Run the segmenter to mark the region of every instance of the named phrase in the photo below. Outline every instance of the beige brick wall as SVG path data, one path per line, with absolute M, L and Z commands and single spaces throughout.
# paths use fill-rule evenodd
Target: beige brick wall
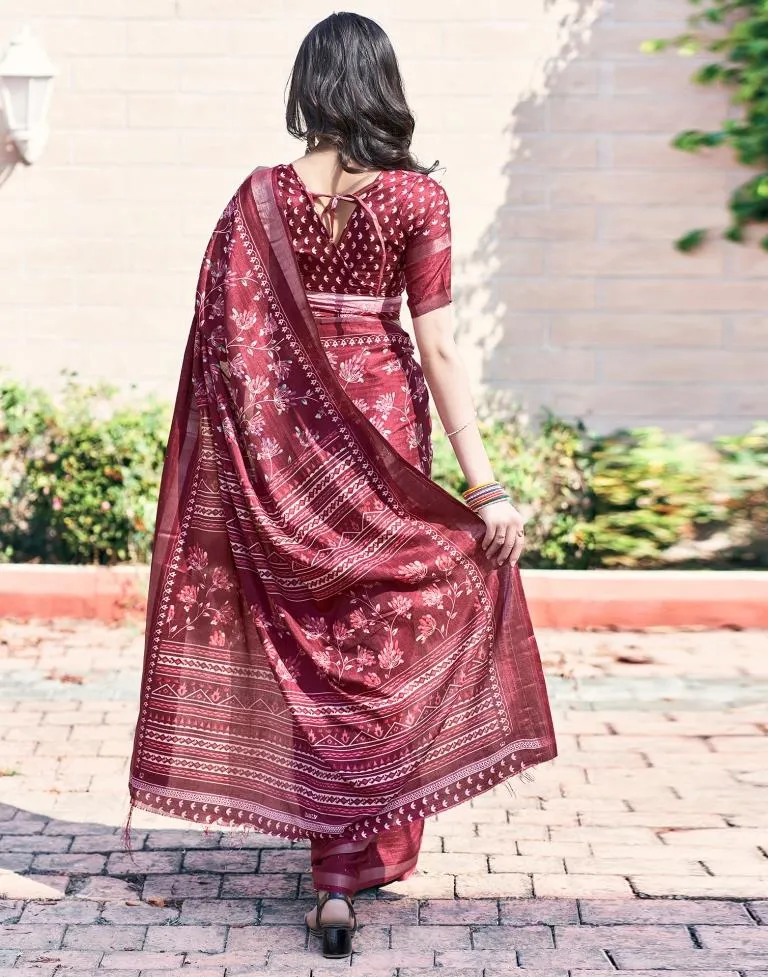
M 724 224 L 724 198 L 739 174 L 724 154 L 694 159 L 668 149 L 669 138 L 677 129 L 716 123 L 725 108 L 724 96 L 689 87 L 691 60 L 640 55 L 640 41 L 676 32 L 689 6 L 682 0 L 486 0 L 361 0 L 354 8 L 378 19 L 394 38 L 418 122 L 416 149 L 425 160 L 440 158 L 453 207 L 457 332 L 477 389 L 503 389 L 533 409 L 543 404 L 604 429 L 625 423 L 658 423 L 699 433 L 744 429 L 753 418 L 768 416 L 768 286 L 765 254 L 715 242 L 695 258 L 676 254 L 669 241 L 692 226 Z M 315 0 L 4 0 L 0 4 L 0 44 L 25 22 L 32 22 L 58 66 L 48 149 L 35 167 L 17 167 L 0 188 L 0 359 L 13 373 L 51 384 L 62 369 L 173 394 L 201 251 L 222 206 L 249 168 L 298 156 L 301 150 L 283 131 L 283 87 L 299 40 L 330 8 Z

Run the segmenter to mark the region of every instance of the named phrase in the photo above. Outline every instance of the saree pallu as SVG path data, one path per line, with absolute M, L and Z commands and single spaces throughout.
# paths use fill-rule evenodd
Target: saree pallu
M 332 368 L 322 339 L 323 301 L 306 295 L 275 196 L 271 170 L 264 168 L 248 177 L 221 216 L 203 260 L 161 486 L 151 575 L 141 702 L 130 772 L 131 806 L 210 825 L 241 826 L 291 839 L 311 838 L 317 880 L 347 873 L 353 863 L 362 887 L 412 871 L 425 818 L 458 804 L 557 754 L 541 666 L 517 569 L 486 559 L 480 544 L 486 526 L 477 515 L 429 479 L 424 452 L 408 460 L 357 407 Z M 383 329 L 397 331 L 384 307 L 369 314 Z

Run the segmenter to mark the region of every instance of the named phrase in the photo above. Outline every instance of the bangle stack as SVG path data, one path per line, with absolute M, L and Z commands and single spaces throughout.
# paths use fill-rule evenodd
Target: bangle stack
M 499 482 L 495 481 L 471 487 L 462 493 L 465 502 L 468 507 L 474 511 L 478 510 L 484 506 L 498 501 L 508 499 L 509 497 Z

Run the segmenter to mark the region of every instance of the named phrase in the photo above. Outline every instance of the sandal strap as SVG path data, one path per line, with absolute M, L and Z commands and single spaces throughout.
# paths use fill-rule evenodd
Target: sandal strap
M 349 908 L 353 930 L 357 930 L 357 924 L 356 915 L 352 901 L 346 894 L 338 892 L 329 892 L 317 898 L 316 927 L 322 928 L 321 916 L 324 906 L 332 899 L 343 900 Z

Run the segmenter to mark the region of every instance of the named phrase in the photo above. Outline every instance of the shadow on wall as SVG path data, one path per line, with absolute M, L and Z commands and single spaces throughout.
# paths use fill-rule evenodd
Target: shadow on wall
M 540 349 L 548 340 L 545 318 L 539 313 L 520 312 L 519 291 L 522 286 L 529 291 L 547 287 L 542 257 L 542 245 L 534 239 L 556 223 L 550 207 L 545 175 L 558 151 L 555 139 L 549 136 L 548 98 L 556 82 L 586 47 L 595 22 L 605 7 L 606 0 L 543 0 L 539 20 L 532 19 L 538 30 L 539 45 L 547 39 L 542 59 L 533 65 L 528 86 L 513 109 L 505 133 L 509 141 L 510 155 L 502 170 L 506 183 L 505 199 L 478 244 L 460 270 L 471 284 L 462 291 L 462 309 L 474 309 L 474 314 L 460 315 L 457 332 L 466 336 L 477 313 L 489 326 L 482 337 L 471 337 L 483 347 L 481 379 L 487 390 L 487 401 L 495 403 L 497 409 L 527 402 L 505 346 L 512 334 L 516 336 L 515 345 Z M 581 88 L 577 79 L 574 92 Z
M 468 287 L 462 296 L 461 328 L 478 351 L 476 373 L 486 391 L 510 398 L 533 413 L 545 407 L 564 417 L 583 419 L 601 433 L 618 427 L 656 425 L 700 437 L 740 429 L 764 414 L 768 398 L 757 391 L 757 362 L 746 338 L 750 321 L 763 309 L 755 251 L 714 242 L 694 257 L 674 250 L 673 241 L 692 226 L 723 226 L 728 186 L 734 175 L 733 162 L 719 151 L 692 157 L 671 149 L 670 140 L 681 128 L 710 127 L 727 105 L 722 91 L 703 91 L 691 85 L 692 60 L 671 55 L 654 58 L 640 52 L 642 40 L 672 36 L 681 29 L 689 12 L 686 0 L 665 1 L 544 0 L 531 24 L 533 50 L 543 53 L 506 126 L 509 148 L 503 171 L 503 201 L 462 271 Z

